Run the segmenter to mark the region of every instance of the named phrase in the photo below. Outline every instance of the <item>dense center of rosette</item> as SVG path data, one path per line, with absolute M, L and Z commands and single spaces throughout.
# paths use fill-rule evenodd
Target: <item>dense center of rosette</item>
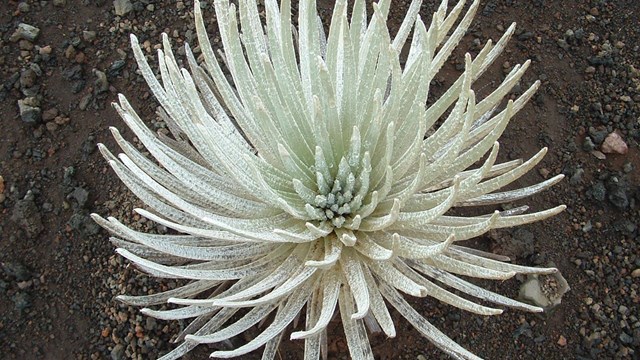
M 324 222 L 328 222 L 336 229 L 345 228 L 343 229 L 357 230 L 362 219 L 363 200 L 367 194 L 370 168 L 369 156 L 367 152 L 362 160 L 356 158 L 350 162 L 346 156 L 340 160 L 335 173 L 331 172 L 322 156 L 318 156 L 314 173 L 316 182 L 313 189 L 306 188 L 299 182 L 294 182 L 294 187 L 305 203 L 305 209 L 309 219 Z
M 349 144 L 342 155 L 338 156 L 330 150 L 323 150 L 320 146 L 316 146 L 314 163 L 306 177 L 307 182 L 297 179 L 293 180 L 294 189 L 303 201 L 307 219 L 317 221 L 325 225 L 329 224 L 335 229 L 341 229 L 340 232 L 358 230 L 363 219 L 370 214 L 375 205 L 376 195 L 372 198 L 368 196 L 371 167 L 371 159 L 368 151 L 362 152 L 360 134 L 358 128 L 354 126 Z M 365 199 L 371 204 L 362 204 Z
M 315 196 L 314 203 L 308 205 L 312 205 L 314 215 L 318 215 L 319 220 L 323 220 L 330 221 L 334 227 L 341 228 L 345 223 L 346 219 L 350 217 L 351 213 L 361 206 L 361 198 L 355 199 L 354 193 L 355 181 L 355 177 L 353 173 L 349 173 L 347 179 L 343 182 L 338 179 L 334 179 L 332 184 L 323 187 L 318 190 L 319 194 Z M 324 181 L 322 178 L 318 180 Z

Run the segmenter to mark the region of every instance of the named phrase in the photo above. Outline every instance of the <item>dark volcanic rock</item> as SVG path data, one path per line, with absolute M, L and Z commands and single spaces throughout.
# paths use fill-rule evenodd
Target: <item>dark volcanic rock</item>
M 29 191 L 24 199 L 17 201 L 14 207 L 11 219 L 13 221 L 21 227 L 26 233 L 29 238 L 35 238 L 44 228 L 41 218 L 40 212 L 34 201 L 33 195 Z

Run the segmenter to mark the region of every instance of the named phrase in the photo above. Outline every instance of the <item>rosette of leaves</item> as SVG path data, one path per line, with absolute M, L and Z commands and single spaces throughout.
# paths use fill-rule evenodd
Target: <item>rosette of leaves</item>
M 457 244 L 491 230 L 539 221 L 563 211 L 564 205 L 530 214 L 526 206 L 475 216 L 452 215 L 451 208 L 497 205 L 530 196 L 560 181 L 561 175 L 531 186 L 505 191 L 501 189 L 531 170 L 544 156 L 545 148 L 526 161 L 497 162 L 498 139 L 512 117 L 522 108 L 539 86 L 538 81 L 513 100 L 504 101 L 530 64 L 515 65 L 499 86 L 483 99 L 476 99 L 472 85 L 496 59 L 515 30 L 513 24 L 497 43 L 487 42 L 474 58 L 466 54 L 464 73 L 437 99 L 428 98 L 430 83 L 468 29 L 480 1 L 467 6 L 461 0 L 449 12 L 443 0 L 427 27 L 419 15 L 421 1 L 413 0 L 397 33 L 392 37 L 386 25 L 391 1 L 379 0 L 368 17 L 364 0 L 355 0 L 349 17 L 345 0 L 336 1 L 327 35 L 312 0 L 299 2 L 297 26 L 293 27 L 290 0 L 264 0 L 264 20 L 254 0 L 240 0 L 237 7 L 226 0 L 215 0 L 214 7 L 222 45 L 217 54 L 208 38 L 198 0 L 194 12 L 201 59 L 197 59 L 186 45 L 186 70 L 178 65 L 165 34 L 158 56 L 159 80 L 153 72 L 134 35 L 131 42 L 139 70 L 162 107 L 159 113 L 171 134 L 151 132 L 122 95 L 115 108 L 151 156 L 144 156 L 114 128 L 110 129 L 123 152 L 116 157 L 100 143 L 99 148 L 122 181 L 148 206 L 136 212 L 173 231 L 164 235 L 135 232 L 114 218 L 93 218 L 112 233 L 117 252 L 151 276 L 191 280 L 174 290 L 143 296 L 119 296 L 122 302 L 143 307 L 167 303 L 182 305 L 170 310 L 143 308 L 142 313 L 161 319 L 194 319 L 177 340 L 185 340 L 162 359 L 176 359 L 200 344 L 223 342 L 263 322 L 258 336 L 236 349 L 212 352 L 212 357 L 227 358 L 242 355 L 264 346 L 263 359 L 272 359 L 286 328 L 303 314 L 304 326 L 296 326 L 290 337 L 304 340 L 305 359 L 317 359 L 326 352 L 328 323 L 339 312 L 352 359 L 373 359 L 366 328 L 394 337 L 397 333 L 388 308 L 393 308 L 440 349 L 457 358 L 477 358 L 433 326 L 410 305 L 406 298 L 429 297 L 482 316 L 500 314 L 503 310 L 480 304 L 473 300 L 536 312 L 542 309 L 493 293 L 459 277 L 504 280 L 519 274 L 550 274 L 557 269 L 526 267 L 509 263 L 507 258 Z M 404 63 L 399 54 L 407 42 L 408 52 Z

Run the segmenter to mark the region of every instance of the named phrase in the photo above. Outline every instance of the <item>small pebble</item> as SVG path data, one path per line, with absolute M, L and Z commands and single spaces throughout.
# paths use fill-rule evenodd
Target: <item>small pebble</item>
M 557 342 L 558 345 L 563 347 L 567 345 L 567 339 L 562 335 L 560 335 Z

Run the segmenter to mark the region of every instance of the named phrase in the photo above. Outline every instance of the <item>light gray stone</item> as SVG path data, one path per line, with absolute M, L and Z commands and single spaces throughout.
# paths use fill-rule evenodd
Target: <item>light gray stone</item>
M 526 280 L 520 288 L 519 297 L 522 301 L 541 307 L 548 310 L 560 304 L 563 296 L 570 288 L 568 284 L 559 271 L 548 275 L 528 275 Z
M 36 40 L 40 32 L 40 29 L 34 26 L 24 23 L 20 23 L 14 33 L 11 35 L 9 40 L 13 42 L 17 42 L 19 40 L 27 40 L 32 42 Z
M 18 100 L 18 104 L 20 116 L 22 120 L 26 123 L 33 124 L 38 124 L 41 120 L 42 112 L 37 102 L 34 98 L 29 97 L 27 98 Z
M 133 6 L 130 0 L 115 0 L 113 1 L 115 13 L 118 16 L 123 16 L 127 14 L 133 10 Z

